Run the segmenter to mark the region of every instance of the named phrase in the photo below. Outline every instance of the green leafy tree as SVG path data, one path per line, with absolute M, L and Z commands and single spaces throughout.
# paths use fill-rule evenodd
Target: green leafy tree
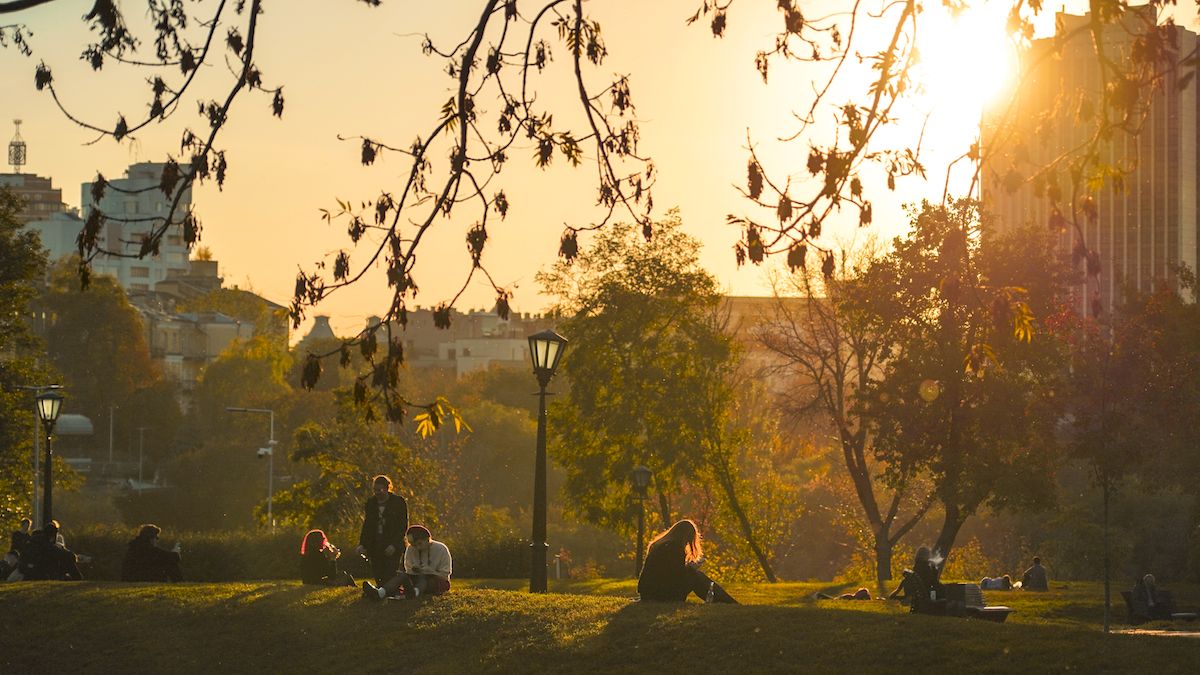
M 880 590 L 892 577 L 892 557 L 897 545 L 924 517 L 936 498 L 919 494 L 923 476 L 912 466 L 887 472 L 882 458 L 876 456 L 870 418 L 858 403 L 860 395 L 880 379 L 896 325 L 879 314 L 864 310 L 857 298 L 869 292 L 864 274 L 874 252 L 870 247 L 844 252 L 839 266 L 831 253 L 826 255 L 821 267 L 799 264 L 781 288 L 777 287 L 773 315 L 757 329 L 757 339 L 780 360 L 773 369 L 793 382 L 784 406 L 785 417 L 817 428 L 833 438 L 852 489 L 859 519 L 863 524 L 874 557 L 876 582 Z M 882 480 L 886 472 L 891 480 Z
M 47 352 L 56 369 L 63 374 L 68 411 L 85 415 L 93 421 L 96 439 L 106 439 L 109 434 L 110 410 L 114 411 L 114 424 L 127 431 L 140 426 L 151 427 L 152 447 L 168 447 L 173 439 L 179 412 L 169 410 L 175 403 L 174 397 L 159 398 L 171 388 L 161 383 L 163 375 L 151 358 L 142 319 L 114 278 L 99 275 L 87 289 L 80 289 L 73 266 L 68 263 L 52 267 L 49 285 L 39 302 L 40 309 L 48 315 L 45 337 Z M 137 403 L 153 402 L 151 410 L 143 411 Z M 157 413 L 152 419 L 149 412 Z
M 874 448 L 894 480 L 917 471 L 930 474 L 944 519 L 934 547 L 947 556 L 964 522 L 984 505 L 1007 506 L 1044 503 L 1052 497 L 1056 467 L 1061 460 L 1055 435 L 1063 407 L 1053 393 L 1061 390 L 1065 351 L 1052 332 L 1038 328 L 1030 306 L 1030 287 L 1048 293 L 1056 288 L 1052 282 L 1013 278 L 1021 264 L 1053 276 L 1055 268 L 1050 240 L 1028 234 L 996 245 L 980 239 L 979 230 L 990 231 L 973 203 L 962 200 L 948 207 L 925 205 L 913 215 L 913 234 L 897 239 L 892 253 L 875 261 L 864 274 L 863 310 L 875 314 L 894 328 L 880 376 L 864 393 L 863 403 L 875 436 Z M 1038 297 L 1040 305 L 1052 306 L 1056 295 Z
M 300 480 L 276 495 L 275 513 L 283 522 L 306 527 L 353 529 L 361 520 L 363 504 L 369 494 L 372 477 L 381 473 L 389 475 L 396 484 L 396 488 L 409 502 L 410 514 L 433 526 L 437 524 L 440 511 L 427 507 L 429 496 L 436 493 L 439 479 L 438 467 L 419 455 L 388 430 L 387 422 L 365 420 L 354 409 L 349 398 L 344 391 L 339 396 L 338 411 L 334 418 L 325 422 L 311 422 L 300 427 L 293 433 L 290 459 L 301 469 L 315 474 Z
M 571 386 L 552 407 L 553 455 L 567 473 L 565 488 L 569 508 L 587 521 L 620 530 L 627 527 L 631 469 L 642 463 L 653 471 L 653 488 L 663 524 L 670 524 L 679 507 L 671 503 L 688 481 L 714 479 L 768 579 L 775 580 L 770 564 L 745 511 L 745 494 L 736 463 L 739 439 L 731 435 L 732 375 L 737 359 L 733 341 L 722 331 L 716 282 L 697 265 L 697 243 L 680 231 L 681 222 L 676 212 L 656 225 L 657 235 L 648 242 L 630 225 L 613 225 L 571 264 L 561 263 L 538 277 L 547 293 L 559 298 L 554 311 L 565 317 L 561 328 L 572 341 L 560 368 Z
M 37 233 L 24 230 L 16 216 L 22 205 L 7 189 L 0 188 L 0 526 L 15 526 L 17 519 L 28 515 L 32 472 L 31 466 L 33 425 L 31 393 L 18 387 L 47 383 L 49 374 L 36 357 L 41 348 L 26 322 L 30 303 L 35 296 L 35 283 L 44 273 L 46 262 Z

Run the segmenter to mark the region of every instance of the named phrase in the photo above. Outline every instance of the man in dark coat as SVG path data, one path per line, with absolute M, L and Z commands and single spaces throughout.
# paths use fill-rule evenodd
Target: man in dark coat
M 392 492 L 392 482 L 387 476 L 379 475 L 373 479 L 374 496 L 367 501 L 364 508 L 364 521 L 357 549 L 358 553 L 368 557 L 377 586 L 394 577 L 404 550 L 404 536 L 408 526 L 408 510 L 406 500 L 401 496 Z
M 181 556 L 178 543 L 172 551 L 163 549 L 156 546 L 162 529 L 152 523 L 141 526 L 137 536 L 129 542 L 126 554 L 122 564 L 121 577 L 122 581 L 178 582 L 183 580 L 181 568 Z
M 55 545 L 60 526 L 58 522 L 53 520 L 42 529 L 34 531 L 20 558 L 19 568 L 25 580 L 82 580 L 82 575 L 78 567 L 75 554 L 64 546 Z
M 1048 578 L 1045 568 L 1042 566 L 1040 557 L 1034 557 L 1032 566 L 1023 572 L 1022 583 L 1023 590 L 1034 591 L 1048 591 Z

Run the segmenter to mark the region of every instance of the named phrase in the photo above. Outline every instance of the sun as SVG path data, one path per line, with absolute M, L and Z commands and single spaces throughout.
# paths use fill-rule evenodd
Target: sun
M 919 59 L 911 73 L 916 89 L 911 101 L 914 108 L 930 118 L 926 127 L 926 141 L 935 145 L 966 147 L 978 137 L 980 120 L 984 109 L 1004 90 L 1016 71 L 1016 55 L 1015 46 L 1006 31 L 1006 13 L 1012 6 L 1001 2 L 980 2 L 954 13 L 940 5 L 930 6 L 919 16 L 916 43 Z

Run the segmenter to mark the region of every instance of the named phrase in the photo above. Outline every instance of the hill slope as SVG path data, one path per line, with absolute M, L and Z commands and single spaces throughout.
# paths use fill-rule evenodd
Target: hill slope
M 596 593 L 629 591 L 626 583 L 591 588 L 592 594 L 549 594 L 536 597 L 523 592 L 459 585 L 451 595 L 415 602 L 362 602 L 357 589 L 304 587 L 292 582 L 174 585 L 40 582 L 0 585 L 0 601 L 6 620 L 0 635 L 0 673 L 94 672 L 274 672 L 301 668 L 314 672 L 581 672 L 614 671 L 667 672 L 857 671 L 872 672 L 937 668 L 949 671 L 1193 672 L 1200 661 L 1200 639 L 1100 634 L 1094 627 L 1053 618 L 1073 611 L 1070 600 L 1039 599 L 1041 606 L 1006 624 L 910 615 L 891 602 L 800 601 L 810 584 L 735 589 L 749 603 L 786 593 L 792 603 L 727 606 L 690 603 L 684 606 L 629 602 L 628 597 Z

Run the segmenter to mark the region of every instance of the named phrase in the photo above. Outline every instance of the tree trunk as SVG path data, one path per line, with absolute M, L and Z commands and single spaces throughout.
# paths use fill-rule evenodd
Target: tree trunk
M 730 506 L 741 527 L 746 540 L 757 560 L 767 579 L 771 583 L 776 583 L 777 579 L 770 564 L 769 560 L 755 538 L 751 524 L 738 499 L 733 482 L 728 476 L 722 475 L 720 482 Z
M 878 593 L 883 596 L 887 591 L 887 582 L 891 580 L 891 566 L 893 554 L 893 546 L 888 533 L 884 528 L 876 532 L 874 550 L 876 558 L 877 588 Z
M 659 507 L 659 512 L 662 522 L 662 530 L 669 529 L 673 523 L 671 519 L 671 514 L 669 501 L 665 493 L 659 491 L 658 495 Z
M 967 517 L 961 513 L 958 505 L 943 504 L 945 511 L 945 517 L 941 531 L 936 541 L 933 552 L 935 557 L 939 556 L 944 559 L 948 558 L 949 554 L 952 549 L 958 534 Z

